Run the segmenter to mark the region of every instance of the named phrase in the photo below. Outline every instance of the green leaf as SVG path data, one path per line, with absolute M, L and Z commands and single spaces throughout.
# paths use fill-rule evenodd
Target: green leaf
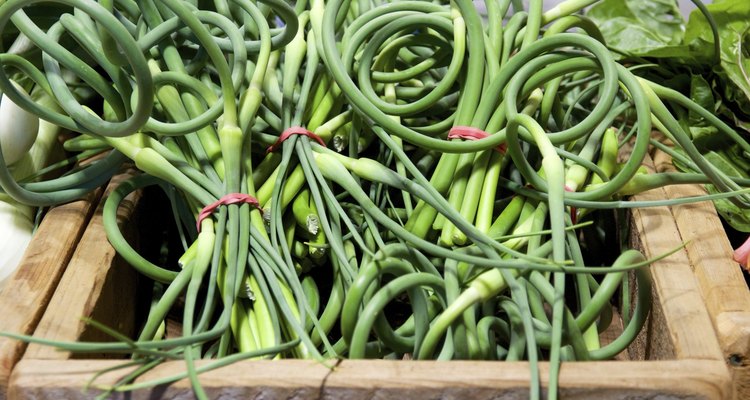
M 691 75 L 690 95 L 690 99 L 705 109 L 715 111 L 715 102 L 711 85 L 700 75 Z M 689 121 L 692 125 L 707 125 L 704 119 L 696 114 L 691 112 L 690 114 Z
M 737 113 L 733 111 L 724 105 L 720 105 L 717 113 L 733 123 L 735 127 L 741 129 L 750 135 L 750 122 L 742 120 L 737 114 Z
M 716 71 L 725 83 L 723 90 L 724 98 L 728 101 L 734 102 L 744 113 L 750 115 L 750 1 L 718 0 L 715 3 L 705 5 L 715 20 L 718 27 L 720 40 L 721 71 Z M 710 53 L 714 40 L 708 22 L 697 9 L 691 13 L 686 29 L 684 39 L 684 44 L 697 51 L 701 49 L 704 53 Z
M 715 126 L 689 126 L 689 132 L 694 143 L 698 149 L 710 148 L 715 146 L 718 141 L 721 145 L 725 140 L 725 135 L 719 131 Z
M 654 52 L 660 52 L 662 57 L 681 56 L 686 52 L 680 45 L 683 34 L 684 21 L 674 0 L 603 0 L 590 8 L 587 14 L 599 27 L 609 46 L 630 55 L 641 56 Z
M 687 123 L 688 129 L 694 142 L 697 142 L 695 146 L 702 147 L 698 143 L 712 142 L 716 140 L 715 136 L 723 136 L 716 127 L 711 124 L 698 114 L 691 111 L 688 114 Z M 690 91 L 690 96 L 691 100 L 705 109 L 711 111 L 715 111 L 716 105 L 714 100 L 713 89 L 709 83 L 700 75 L 691 74 Z
M 731 103 L 732 107 L 746 115 L 750 115 L 750 99 L 740 87 L 731 80 L 728 73 L 723 70 L 716 73 L 717 78 L 717 90 L 726 102 Z
M 742 159 L 735 159 L 742 156 L 738 154 L 739 149 L 735 146 L 735 148 L 722 152 L 710 152 L 705 155 L 706 159 L 713 165 L 729 176 L 748 178 L 747 167 L 746 161 Z M 750 232 L 750 210 L 738 207 L 730 201 L 725 198 L 720 200 L 715 200 L 714 204 L 718 212 L 730 226 L 739 231 L 744 232 Z M 720 192 L 712 185 L 706 185 L 707 191 L 712 194 Z

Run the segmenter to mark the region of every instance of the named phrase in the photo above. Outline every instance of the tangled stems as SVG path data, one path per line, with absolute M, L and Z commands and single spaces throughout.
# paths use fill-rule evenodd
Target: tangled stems
M 62 100 L 61 105 L 69 116 L 50 113 L 22 95 L 14 88 L 4 70 L 0 67 L 0 90 L 18 104 L 35 113 L 46 117 L 50 122 L 67 129 L 78 131 L 82 129 L 114 137 L 132 134 L 143 125 L 150 115 L 154 100 L 151 76 L 144 57 L 133 38 L 116 18 L 98 3 L 76 0 L 58 0 L 59 3 L 77 7 L 108 28 L 110 36 L 116 40 L 130 64 L 135 81 L 139 86 L 137 106 L 126 121 L 114 124 L 101 120 L 82 108 L 69 94 L 67 90 L 56 92 L 55 96 Z M 56 60 L 65 60 L 71 65 L 82 65 L 72 54 L 53 40 L 48 40 L 45 34 L 30 21 L 21 10 L 23 7 L 44 1 L 15 0 L 6 2 L 0 8 L 0 31 L 4 31 L 11 19 L 24 33 L 47 53 L 53 55 Z M 84 69 L 84 78 L 95 75 L 93 71 Z
M 6 165 L 0 168 L 0 183 L 11 196 L 33 204 L 50 204 L 80 196 L 108 179 L 127 158 L 143 173 L 117 186 L 104 204 L 105 231 L 116 250 L 141 273 L 160 284 L 137 340 L 100 326 L 120 343 L 59 343 L 39 338 L 23 338 L 78 351 L 132 352 L 136 369 L 108 390 L 130 390 L 187 376 L 200 399 L 204 397 L 195 360 L 218 357 L 220 363 L 252 357 L 360 357 L 529 360 L 532 367 L 530 397 L 542 396 L 537 361 L 550 360 L 550 397 L 554 399 L 560 362 L 610 357 L 627 346 L 643 325 L 650 300 L 645 257 L 631 250 L 589 266 L 580 230 L 602 227 L 597 210 L 645 206 L 746 195 L 748 180 L 718 172 L 689 140 L 664 103 L 698 113 L 743 149 L 749 147 L 733 129 L 687 98 L 639 78 L 615 61 L 591 21 L 570 14 L 592 2 L 573 0 L 545 13 L 538 0 L 526 11 L 512 9 L 510 0 L 489 1 L 487 22 L 467 0 L 446 4 L 412 1 L 378 4 L 342 0 L 299 2 L 293 7 L 281 1 L 154 2 L 61 1 L 76 9 L 43 29 L 22 13 L 39 2 L 13 0 L 0 7 L 0 30 L 15 25 L 41 53 L 29 58 L 1 54 L 0 88 L 25 108 L 78 134 L 66 148 L 109 154 L 89 166 L 48 182 L 15 182 Z M 117 211 L 127 194 L 149 186 L 161 186 L 168 199 L 181 248 L 176 266 L 148 259 L 126 242 L 117 225 Z M 681 162 L 697 172 L 645 176 L 640 167 L 649 149 L 652 124 L 676 141 Z M 630 270 L 639 282 L 638 302 L 622 337 L 602 348 L 597 336 L 610 323 L 615 294 Z M 623 197 L 648 188 L 679 182 L 712 182 L 726 192 L 704 198 L 632 203 Z M 163 380 L 133 383 L 140 376 L 168 358 L 185 360 L 186 373 Z M 60 103 L 60 108 L 40 106 L 11 88 L 10 78 L 27 83 Z M 182 299 L 183 336 L 165 339 L 163 326 Z M 203 208 L 229 196 L 240 195 L 252 204 L 222 204 L 205 219 Z M 616 158 L 624 141 L 633 145 L 628 159 L 620 164 Z M 472 129 L 478 139 L 450 136 L 455 129 Z M 581 28 L 589 34 L 566 33 Z

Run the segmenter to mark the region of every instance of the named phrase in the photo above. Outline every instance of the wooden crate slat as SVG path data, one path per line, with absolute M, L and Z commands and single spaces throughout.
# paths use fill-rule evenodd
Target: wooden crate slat
M 712 203 L 708 201 L 672 206 L 671 211 L 682 237 L 687 243 L 688 253 L 700 285 L 705 289 L 704 294 L 708 309 L 724 312 L 747 312 L 750 308 L 750 295 L 742 273 L 732 258 L 733 249 L 724 231 L 722 224 Z M 700 196 L 707 193 L 701 185 L 673 185 L 664 188 L 669 198 Z M 672 171 L 671 158 L 660 152 L 656 159 L 658 163 L 657 167 L 662 171 Z
M 664 323 L 671 336 L 671 342 L 677 344 L 674 348 L 676 358 L 709 359 L 722 360 L 720 347 L 700 293 L 696 288 L 697 283 L 691 271 L 690 262 L 685 251 L 681 250 L 652 264 L 649 268 L 658 299 L 653 306 L 661 309 L 656 311 L 664 313 Z M 632 210 L 635 232 L 646 256 L 653 257 L 665 254 L 681 244 L 678 230 L 667 207 L 651 207 Z M 634 200 L 656 200 L 666 198 L 662 188 L 651 190 L 638 195 Z
M 268 361 L 247 361 L 204 373 L 201 377 L 204 387 L 210 398 L 240 399 L 316 399 L 320 396 L 321 384 L 332 370 L 321 363 L 310 360 L 286 360 L 282 362 Z M 24 359 L 17 365 L 8 399 L 20 400 L 32 398 L 39 400 L 79 399 L 94 399 L 100 391 L 93 389 L 84 394 L 81 389 L 87 384 L 93 375 L 103 369 L 117 366 L 128 360 L 38 360 Z M 158 398 L 164 400 L 193 398 L 191 387 L 186 379 L 168 386 L 136 391 L 128 395 L 113 396 L 112 398 L 134 400 Z M 179 361 L 161 364 L 148 374 L 148 380 L 171 376 L 184 372 L 186 363 Z M 100 385 L 112 384 L 133 369 L 129 368 L 106 374 L 96 381 Z M 200 361 L 196 365 L 204 365 L 207 361 Z
M 655 298 L 649 333 L 653 335 L 660 335 L 665 327 L 670 336 L 668 340 L 662 337 L 650 339 L 652 351 L 659 351 L 659 347 L 670 347 L 677 359 L 700 359 L 719 360 L 723 359 L 719 343 L 711 324 L 711 320 L 691 269 L 690 261 L 684 248 L 663 259 L 655 262 L 648 267 L 652 278 Z M 669 207 L 663 206 L 638 208 L 632 209 L 631 241 L 649 258 L 666 254 L 682 244 L 682 239 Z M 664 188 L 656 188 L 633 196 L 633 201 L 647 201 L 660 200 L 668 198 Z M 651 172 L 655 171 L 655 161 L 647 156 L 643 165 Z M 665 359 L 658 354 L 653 354 L 648 358 L 657 359 Z M 654 326 L 654 321 L 658 322 L 658 326 Z
M 528 397 L 529 365 L 525 362 L 504 363 L 480 361 L 461 361 L 439 362 L 422 361 L 408 362 L 377 360 L 344 360 L 326 380 L 323 394 L 325 399 L 375 398 L 385 400 L 449 398 L 458 399 L 505 399 L 524 398 Z M 727 391 L 724 374 L 719 361 L 679 360 L 680 361 L 580 362 L 563 363 L 560 375 L 561 394 L 564 398 L 587 399 L 670 399 L 714 399 L 723 398 Z M 548 363 L 540 363 L 540 377 L 546 386 L 548 373 Z
M 205 373 L 200 378 L 210 398 L 364 399 L 373 398 L 387 400 L 450 398 L 454 399 L 525 398 L 528 393 L 529 366 L 526 362 L 506 363 L 471 361 L 433 362 L 427 361 L 343 360 L 332 370 L 316 361 L 297 360 L 278 361 L 246 361 Z M 721 362 L 700 360 L 665 361 L 601 362 L 564 363 L 561 372 L 561 393 L 565 398 L 586 399 L 717 399 L 725 397 L 727 390 Z M 93 398 L 100 392 L 94 388 L 83 394 L 82 389 L 96 372 L 123 363 L 115 360 L 24 360 L 18 364 L 9 399 L 28 399 Z M 128 396 L 113 396 L 114 399 L 167 399 L 191 398 L 192 392 L 188 380 L 182 380 L 171 385 L 135 391 Z M 184 362 L 172 361 L 161 365 L 147 375 L 150 380 L 184 372 Z M 126 369 L 104 375 L 95 382 L 101 385 L 111 384 L 131 370 Z M 542 380 L 546 383 L 547 363 L 541 363 Z M 196 364 L 205 365 L 206 360 Z
M 690 204 L 671 206 L 671 212 L 683 240 L 687 242 L 686 250 L 694 273 L 725 357 L 733 376 L 735 398 L 740 399 L 750 398 L 750 291 L 738 264 L 732 258 L 733 251 L 716 210 L 710 201 Z M 700 196 L 707 193 L 701 185 L 675 185 L 664 188 L 668 198 Z M 674 167 L 669 156 L 659 151 L 655 156 L 658 171 L 673 171 Z
M 91 329 L 81 318 L 90 317 L 123 333 L 133 329 L 132 305 L 135 295 L 134 270 L 119 259 L 107 239 L 103 226 L 102 210 L 105 198 L 115 185 L 130 177 L 131 173 L 125 172 L 112 178 L 103 198 L 91 219 L 72 257 L 67 270 L 60 282 L 47 310 L 35 330 L 35 336 L 62 341 L 70 341 L 81 340 L 82 336 L 87 340 L 107 340 L 108 337 Z M 34 344 L 30 344 L 26 351 L 26 357 L 37 359 L 66 359 L 72 357 L 70 353 L 57 350 L 51 347 Z M 118 211 L 118 221 L 122 223 L 130 218 L 137 203 L 139 192 L 135 192 L 124 201 Z
M 83 232 L 101 195 L 102 190 L 95 190 L 83 199 L 59 206 L 51 208 L 44 217 L 28 246 L 17 270 L 5 283 L 0 291 L 0 331 L 24 334 L 32 334 L 44 312 Z M 19 361 L 26 347 L 25 343 L 0 336 L 0 399 L 4 398 L 10 376 L 15 363 Z

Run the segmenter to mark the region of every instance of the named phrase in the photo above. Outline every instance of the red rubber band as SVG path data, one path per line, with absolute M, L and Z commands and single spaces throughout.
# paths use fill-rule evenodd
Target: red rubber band
M 486 132 L 477 128 L 466 126 L 455 126 L 450 129 L 447 138 L 451 139 L 482 140 L 490 135 Z M 507 147 L 505 143 L 496 146 L 495 150 L 502 154 L 506 154 Z
M 196 226 L 198 233 L 201 229 L 201 222 L 215 211 L 219 207 L 223 205 L 228 205 L 232 204 L 245 203 L 249 204 L 258 210 L 262 210 L 258 200 L 254 197 L 247 194 L 237 193 L 232 193 L 224 196 L 215 202 L 204 207 L 199 214 L 197 219 Z
M 284 130 L 275 143 L 267 148 L 266 152 L 267 154 L 275 151 L 288 138 L 293 135 L 303 135 L 308 137 L 314 140 L 324 147 L 326 146 L 325 142 L 317 135 L 303 127 L 295 126 L 296 127 L 291 127 Z

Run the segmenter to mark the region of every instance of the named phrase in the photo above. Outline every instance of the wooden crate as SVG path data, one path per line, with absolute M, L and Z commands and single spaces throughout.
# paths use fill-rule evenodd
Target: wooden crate
M 700 291 L 718 337 L 724 358 L 729 367 L 733 380 L 734 399 L 750 399 L 750 292 L 740 267 L 732 258 L 733 250 L 716 210 L 710 201 L 669 207 L 682 241 L 687 242 L 686 251 Z M 705 195 L 707 191 L 700 185 L 676 185 L 665 188 L 666 197 L 673 198 Z M 674 170 L 669 156 L 660 152 L 655 154 L 654 159 L 658 170 L 664 171 Z
M 79 241 L 46 311 L 36 327 L 33 335 L 64 340 L 101 341 L 111 339 L 86 323 L 83 318 L 88 317 L 112 327 L 121 332 L 132 335 L 135 328 L 135 303 L 138 298 L 137 285 L 137 273 L 118 256 L 107 240 L 103 225 L 102 210 L 107 194 L 121 182 L 131 177 L 133 170 L 129 170 L 113 177 Z M 134 224 L 125 223 L 135 217 L 135 211 L 142 192 L 136 192 L 123 201 L 118 211 L 118 223 L 126 227 L 123 232 L 126 238 L 131 240 L 136 239 Z M 25 358 L 55 359 L 67 359 L 74 356 L 51 347 L 34 344 L 29 344 L 24 355 Z M 97 357 L 102 355 L 94 354 L 83 354 L 76 357 Z
M 81 200 L 51 208 L 43 218 L 16 271 L 8 279 L 0 290 L 0 332 L 9 332 L 23 334 L 32 334 L 42 316 L 69 261 L 77 244 L 87 225 L 102 194 L 102 190 L 96 190 Z M 15 365 L 21 358 L 26 347 L 25 343 L 0 336 L 0 400 L 5 398 L 11 373 Z
M 561 392 L 565 398 L 588 399 L 722 399 L 731 397 L 731 379 L 685 251 L 680 251 L 650 266 L 654 290 L 653 312 L 644 331 L 622 361 L 563 363 L 560 376 Z M 324 363 L 300 360 L 246 361 L 201 375 L 201 380 L 210 398 L 379 399 L 501 399 L 524 398 L 528 395 L 529 367 L 525 362 L 510 363 L 466 361 L 445 362 L 425 361 L 346 360 Z M 71 265 L 66 272 L 54 299 L 34 335 L 61 340 L 78 340 L 85 331 L 77 317 L 110 312 L 125 315 L 132 311 L 127 308 L 114 308 L 103 290 L 113 278 L 120 285 L 128 285 L 119 271 L 123 267 L 109 250 L 106 257 L 81 257 L 86 266 Z M 36 346 L 30 347 L 12 373 L 9 399 L 56 399 L 93 398 L 98 392 L 92 389 L 84 393 L 81 389 L 96 372 L 121 364 L 126 360 L 72 359 L 70 354 Z M 669 209 L 663 207 L 633 211 L 632 216 L 634 243 L 650 256 L 664 254 L 682 242 Z M 183 380 L 170 385 L 141 390 L 115 398 L 141 399 L 160 398 L 166 399 L 192 398 L 189 382 Z M 77 250 L 83 252 L 106 247 L 100 218 L 94 216 Z M 184 370 L 184 362 L 166 362 L 139 379 L 143 381 L 172 375 Z M 113 383 L 129 370 L 118 370 L 97 378 L 99 384 Z M 662 198 L 665 194 L 661 189 L 642 194 L 641 199 Z M 547 364 L 542 362 L 542 378 L 546 379 Z

